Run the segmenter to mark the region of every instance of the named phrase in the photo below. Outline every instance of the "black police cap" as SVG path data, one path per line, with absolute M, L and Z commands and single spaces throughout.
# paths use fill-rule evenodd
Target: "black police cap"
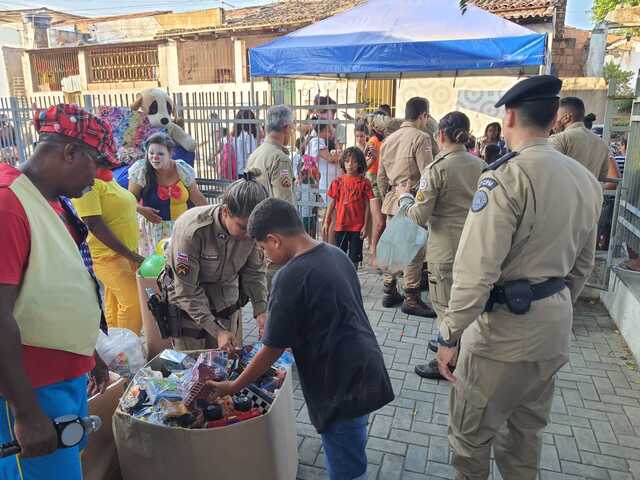
M 557 98 L 562 87 L 562 81 L 556 77 L 551 75 L 540 75 L 523 80 L 508 90 L 495 105 L 496 109 L 504 105 L 508 107 L 512 105 L 528 101 L 540 100 L 553 98 Z

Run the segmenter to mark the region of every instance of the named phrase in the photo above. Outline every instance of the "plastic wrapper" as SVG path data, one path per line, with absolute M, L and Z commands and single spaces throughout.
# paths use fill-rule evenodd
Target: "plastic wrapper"
M 252 345 L 248 345 L 242 350 L 241 357 L 241 363 L 247 366 L 263 346 L 262 342 L 257 342 Z M 290 351 L 285 350 L 281 356 L 274 362 L 273 367 L 280 370 L 288 370 L 295 362 L 294 358 Z
M 147 383 L 146 388 L 150 403 L 155 404 L 161 400 L 169 400 L 178 401 L 182 400 L 181 386 L 182 382 L 176 378 L 168 377 L 170 378 L 150 379 Z
M 376 260 L 378 268 L 388 273 L 396 273 L 402 271 L 416 256 L 419 250 L 426 244 L 428 236 L 427 231 L 415 223 L 406 216 L 407 204 L 401 206 L 399 212 L 388 222 L 384 232 L 378 242 Z
M 122 328 L 109 328 L 109 336 L 100 331 L 96 346 L 96 350 L 109 369 L 122 376 L 129 378 L 135 375 L 146 363 L 145 353 L 141 339 L 130 330 Z
M 208 399 L 211 393 L 209 388 L 206 384 L 207 381 L 223 381 L 227 379 L 227 372 L 228 356 L 226 352 L 220 351 L 207 351 L 200 354 L 193 368 L 184 377 L 181 388 L 184 401 L 187 406 L 191 406 L 197 399 Z

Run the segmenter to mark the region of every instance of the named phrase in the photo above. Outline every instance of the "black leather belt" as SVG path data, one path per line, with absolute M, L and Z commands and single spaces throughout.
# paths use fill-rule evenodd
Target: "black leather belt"
M 531 302 L 543 299 L 552 296 L 566 288 L 566 283 L 564 278 L 551 278 L 543 282 L 536 284 L 531 284 L 526 280 L 519 280 L 505 283 L 505 285 L 498 285 L 493 288 L 488 299 L 485 311 L 492 312 L 494 304 L 507 304 L 510 310 L 514 313 L 521 314 L 527 312 Z

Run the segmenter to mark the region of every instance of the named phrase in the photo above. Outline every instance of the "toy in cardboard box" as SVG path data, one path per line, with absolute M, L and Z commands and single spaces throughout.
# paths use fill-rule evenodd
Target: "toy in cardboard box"
M 200 354 L 195 365 L 183 379 L 182 386 L 183 402 L 188 407 L 193 405 L 196 400 L 207 400 L 209 393 L 205 387 L 207 381 L 222 381 L 227 379 L 227 373 L 226 369 L 228 358 L 226 352 L 216 351 L 209 351 Z
M 127 107 L 102 106 L 98 108 L 97 114 L 104 120 L 108 121 L 112 127 L 114 140 L 116 144 L 117 156 L 123 165 L 114 170 L 114 176 L 120 185 L 127 189 L 128 183 L 128 167 L 138 160 L 145 157 L 145 140 L 158 131 L 164 131 L 176 142 L 176 148 L 173 153 L 173 159 L 181 159 L 193 166 L 195 159 L 196 141 L 183 129 L 183 120 L 173 115 L 175 111 L 172 98 L 163 90 L 158 88 L 148 88 L 138 94 L 134 103 Z
M 113 421 L 116 443 L 124 480 L 151 478 L 155 480 L 185 478 L 192 480 L 209 479 L 213 476 L 218 480 L 252 478 L 257 472 L 263 480 L 294 480 L 297 472 L 297 442 L 290 370 L 293 358 L 287 353 L 263 377 L 236 395 L 217 398 L 209 380 L 217 381 L 238 376 L 262 345 L 257 344 L 246 348 L 233 358 L 220 351 L 179 352 L 172 350 L 165 350 L 140 371 L 133 380 L 121 400 Z

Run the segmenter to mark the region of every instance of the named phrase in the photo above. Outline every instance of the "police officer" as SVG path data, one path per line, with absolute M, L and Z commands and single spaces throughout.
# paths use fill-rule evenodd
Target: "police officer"
M 267 295 L 265 266 L 263 253 L 246 233 L 248 217 L 258 203 L 269 196 L 266 190 L 260 183 L 244 177 L 232 183 L 225 192 L 220 205 L 196 207 L 182 214 L 176 222 L 167 254 L 168 273 L 174 278 L 169 291 L 169 301 L 180 308 L 186 315 L 182 320 L 182 336 L 173 340 L 176 349 L 187 350 L 207 348 L 222 348 L 230 351 L 242 344 L 241 308 L 246 301 L 243 296 L 250 298 L 259 331 L 263 330 L 266 319 Z
M 405 119 L 400 128 L 385 139 L 381 149 L 381 158 L 377 177 L 379 190 L 383 197 L 382 212 L 390 220 L 398 211 L 398 197 L 397 186 L 408 183 L 413 192 L 417 188 L 422 172 L 433 160 L 430 137 L 422 130 L 426 128 L 429 112 L 429 103 L 425 98 L 415 97 L 406 102 Z M 422 301 L 420 291 L 421 272 L 426 250 L 422 248 L 411 263 L 404 270 L 404 283 L 406 299 L 402 297 L 397 290 L 395 275 L 384 274 L 384 294 L 382 303 L 385 308 L 395 307 L 402 302 L 402 311 L 407 314 L 425 317 L 435 317 L 435 312 Z
M 425 228 L 429 225 L 430 231 L 426 252 L 426 259 L 428 263 L 429 295 L 432 306 L 441 320 L 448 305 L 453 280 L 452 273 L 454 259 L 464 224 L 482 171 L 486 164 L 477 157 L 468 153 L 465 146 L 469 138 L 470 120 L 464 113 L 455 111 L 444 116 L 439 123 L 437 131 L 437 138 L 441 148 L 439 153 L 423 173 L 415 199 L 409 191 L 409 185 L 398 186 L 399 191 L 404 193 L 400 198 L 400 203 L 413 203 L 406 211 L 408 217 Z M 428 364 L 415 366 L 415 372 L 423 378 L 442 379 L 435 359 Z
M 285 105 L 279 105 L 268 108 L 266 116 L 266 127 L 267 137 L 261 146 L 254 151 L 249 158 L 246 170 L 256 177 L 257 181 L 266 187 L 270 197 L 278 198 L 295 205 L 294 198 L 294 172 L 288 149 L 286 147 L 294 130 L 292 110 Z M 267 286 L 270 291 L 271 282 L 280 267 L 267 259 L 266 263 L 267 273 Z
M 457 479 L 485 479 L 489 476 L 491 449 L 495 440 L 495 459 L 503 479 L 536 479 L 541 449 L 541 433 L 548 421 L 554 390 L 554 374 L 568 361 L 572 319 L 572 303 L 577 299 L 594 264 L 597 224 L 602 202 L 601 188 L 594 176 L 572 159 L 554 150 L 547 138 L 558 108 L 558 94 L 563 83 L 555 77 L 546 75 L 529 78 L 515 85 L 497 102 L 496 108 L 505 105 L 504 136 L 512 152 L 490 165 L 481 177 L 462 234 L 455 260 L 451 297 L 440 326 L 438 365 L 443 376 L 454 382 L 449 404 L 449 435 Z M 454 377 L 448 366 L 456 356 L 459 338 L 462 342 Z M 500 429 L 506 423 L 506 432 Z
M 258 182 L 265 186 L 270 196 L 281 199 L 294 205 L 294 181 L 293 168 L 287 147 L 293 128 L 293 114 L 290 108 L 279 104 L 268 109 L 266 116 L 266 127 L 267 137 L 263 143 L 250 155 L 246 169 L 254 174 Z
M 586 128 L 584 124 L 585 108 L 583 101 L 576 97 L 566 97 L 561 99 L 557 117 L 554 127 L 555 134 L 549 138 L 550 144 L 557 150 L 584 165 L 596 178 L 603 180 L 607 177 L 609 169 L 609 150 L 606 144 L 595 134 Z

